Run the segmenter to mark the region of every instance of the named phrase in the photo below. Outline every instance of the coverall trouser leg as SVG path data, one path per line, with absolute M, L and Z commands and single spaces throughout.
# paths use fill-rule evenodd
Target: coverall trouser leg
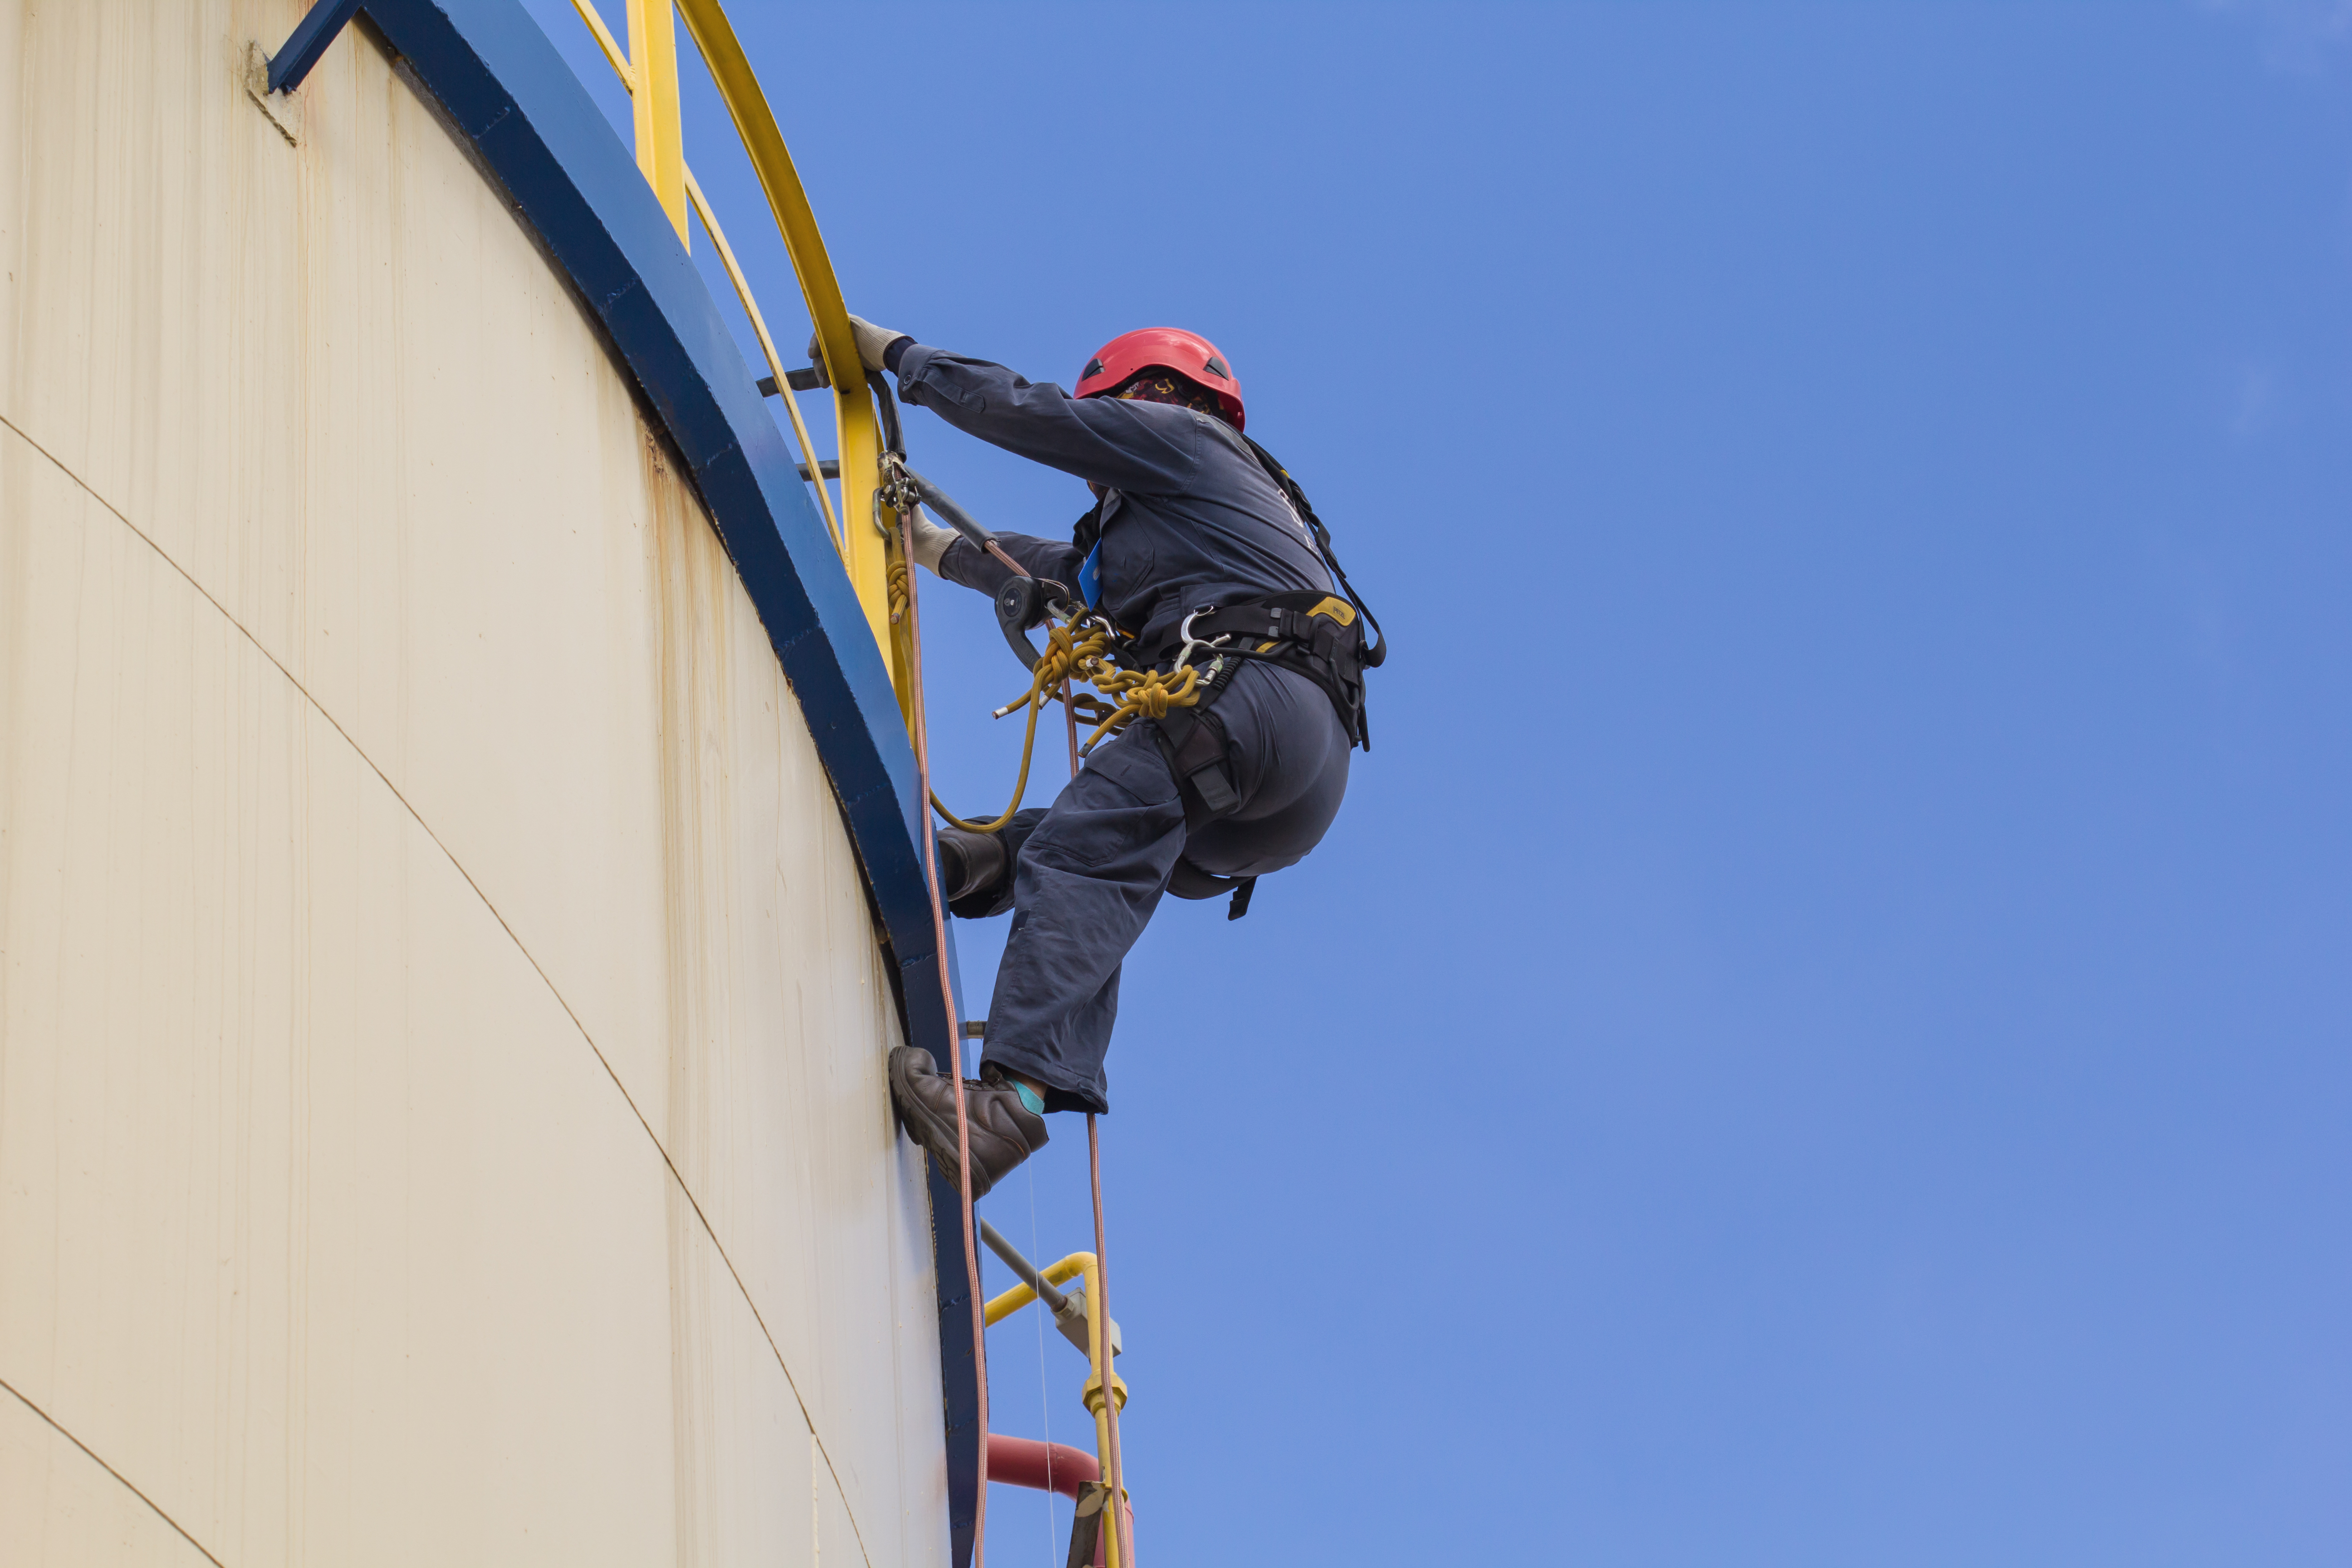
M 1122 962 L 1152 917 L 1180 856 L 1215 876 L 1256 876 L 1293 865 L 1316 846 L 1336 816 L 1346 787 L 1350 743 L 1328 698 L 1310 680 L 1265 665 L 1245 664 L 1212 710 L 1228 734 L 1227 761 L 1240 803 L 1234 811 L 1188 832 L 1181 795 L 1148 720 L 1098 748 L 1014 850 L 1013 921 L 988 1015 L 984 1059 L 1046 1086 L 1048 1109 L 1108 1110 L 1105 1059 L 1115 1021 Z

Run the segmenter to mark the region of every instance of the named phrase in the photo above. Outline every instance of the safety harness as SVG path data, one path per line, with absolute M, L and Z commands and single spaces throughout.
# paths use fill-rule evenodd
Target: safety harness
M 932 806 L 951 825 L 966 831 L 994 834 L 1013 822 L 1026 787 L 1039 717 L 1049 700 L 1065 700 L 1071 715 L 1095 726 L 1082 746 L 1073 738 L 1073 760 L 1140 717 L 1156 721 L 1156 740 L 1176 779 L 1190 829 L 1230 814 L 1241 804 L 1228 770 L 1227 732 L 1211 710 L 1244 662 L 1265 662 L 1309 679 L 1331 701 L 1351 744 L 1370 749 L 1362 671 L 1384 663 L 1388 641 L 1338 561 L 1328 531 L 1301 489 L 1272 454 L 1221 420 L 1210 419 L 1211 426 L 1250 454 L 1274 481 L 1331 571 L 1343 597 L 1318 590 L 1280 593 L 1194 609 L 1181 622 L 1174 643 L 1145 647 L 1099 608 L 1099 549 L 1104 526 L 1112 520 L 1108 493 L 1077 521 L 1072 538 L 1080 556 L 1079 589 L 1031 575 L 945 494 L 893 456 L 886 475 L 887 504 L 904 510 L 919 502 L 929 505 L 1012 573 L 993 596 L 1000 630 L 1032 676 L 1027 692 L 994 710 L 997 718 L 1027 710 L 1021 767 L 1010 805 L 992 821 L 966 821 L 931 794 Z M 1246 913 L 1255 878 L 1220 878 L 1180 858 L 1167 890 L 1195 900 L 1230 893 L 1229 920 Z M 1028 630 L 1043 625 L 1048 632 L 1043 651 L 1028 641 Z M 1074 689 L 1091 684 L 1098 697 Z
M 1314 542 L 1345 599 L 1316 590 L 1273 594 L 1194 610 L 1181 622 L 1171 673 L 1198 668 L 1187 700 L 1155 716 L 1158 744 L 1177 780 L 1190 830 L 1229 814 L 1241 805 L 1228 771 L 1227 734 L 1213 708 L 1244 662 L 1264 662 L 1311 679 L 1329 699 L 1352 745 L 1370 750 L 1363 671 L 1382 664 L 1389 647 L 1375 618 L 1353 588 L 1332 547 L 1329 531 L 1294 478 L 1264 447 L 1220 420 L 1211 426 L 1245 448 L 1276 486 Z M 1256 878 L 1219 878 L 1180 858 L 1168 888 L 1176 897 L 1201 900 L 1230 893 L 1229 921 L 1247 913 Z M 1089 607 L 1097 603 L 1100 542 L 1109 499 L 1107 495 L 1077 522 L 1072 539 L 1082 561 L 1080 585 Z M 1163 658 L 1128 646 L 1113 656 L 1129 668 L 1154 668 Z M 1379 640 L 1367 640 L 1366 626 Z

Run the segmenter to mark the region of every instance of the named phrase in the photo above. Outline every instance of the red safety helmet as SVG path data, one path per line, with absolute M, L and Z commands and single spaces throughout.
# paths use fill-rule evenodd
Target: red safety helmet
M 1171 370 L 1213 394 L 1237 430 L 1244 427 L 1244 408 L 1240 386 L 1220 352 L 1205 339 L 1178 328 L 1148 328 L 1127 332 L 1104 344 L 1089 361 L 1077 382 L 1076 395 L 1081 399 L 1110 393 L 1141 371 L 1157 367 Z

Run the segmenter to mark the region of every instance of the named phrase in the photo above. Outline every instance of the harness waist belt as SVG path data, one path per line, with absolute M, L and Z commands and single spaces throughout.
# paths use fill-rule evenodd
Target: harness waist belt
M 1309 591 L 1273 595 L 1232 605 L 1205 607 L 1185 617 L 1176 645 L 1163 647 L 1160 658 L 1191 656 L 1189 661 L 1205 671 L 1222 658 L 1225 663 L 1213 685 L 1221 690 L 1235 660 L 1254 660 L 1289 669 L 1315 682 L 1330 699 L 1352 745 L 1370 749 L 1363 682 L 1365 644 L 1362 624 L 1353 605 L 1335 595 Z M 1214 700 L 1204 672 L 1202 706 Z

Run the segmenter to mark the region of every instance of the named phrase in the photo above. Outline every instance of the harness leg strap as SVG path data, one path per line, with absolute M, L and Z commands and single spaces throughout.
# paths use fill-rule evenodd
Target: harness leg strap
M 1234 811 L 1241 805 L 1226 769 L 1226 736 L 1221 721 L 1196 709 L 1174 709 L 1155 722 L 1159 745 L 1173 773 L 1185 803 L 1188 829 Z
M 1156 722 L 1159 745 L 1175 776 L 1185 808 L 1188 831 L 1237 809 L 1240 803 L 1228 773 L 1224 728 L 1213 714 L 1196 709 L 1174 710 Z M 1197 900 L 1231 892 L 1227 920 L 1238 920 L 1247 914 L 1256 878 L 1232 879 L 1215 876 L 1180 858 L 1167 889 L 1178 897 Z
M 1173 868 L 1165 890 L 1172 897 L 1197 901 L 1230 895 L 1227 920 L 1243 919 L 1248 910 L 1257 877 L 1230 878 L 1209 873 L 1180 856 Z

